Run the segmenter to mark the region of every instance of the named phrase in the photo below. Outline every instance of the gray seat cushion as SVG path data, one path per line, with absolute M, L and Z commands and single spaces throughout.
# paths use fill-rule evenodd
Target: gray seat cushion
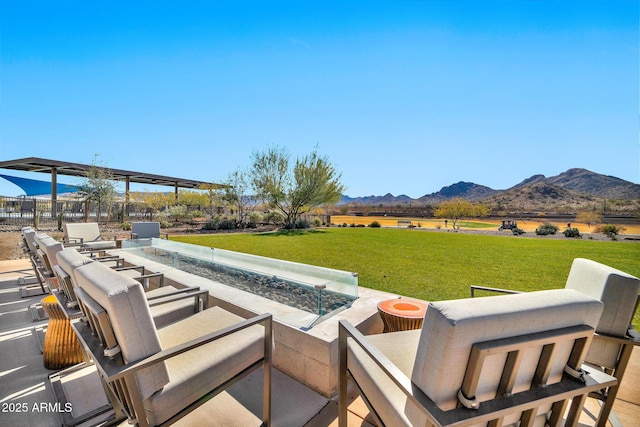
M 166 361 L 170 382 L 144 402 L 148 420 L 151 425 L 162 423 L 221 384 L 233 377 L 252 364 L 261 360 L 264 356 L 264 327 L 256 325 L 170 359 Z M 158 330 L 159 339 L 164 350 L 200 337 L 242 321 L 245 319 L 218 307 L 212 307 L 186 319 Z
M 361 388 L 366 391 L 366 397 L 388 426 L 411 426 L 411 422 L 404 412 L 406 401 L 404 394 L 395 391 L 397 386 L 371 360 L 359 346 L 353 344 L 351 339 L 348 340 L 348 348 L 349 369 Z M 367 340 L 377 349 L 381 351 L 390 361 L 404 373 L 406 377 L 410 378 L 414 364 L 421 332 L 420 329 L 366 336 Z

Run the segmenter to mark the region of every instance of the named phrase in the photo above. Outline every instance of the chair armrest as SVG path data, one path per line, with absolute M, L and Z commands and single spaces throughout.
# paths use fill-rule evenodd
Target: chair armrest
M 157 278 L 159 278 L 159 282 L 158 286 L 163 288 L 164 284 L 164 273 L 152 273 L 148 274 L 143 274 L 133 278 L 138 281 L 145 287 L 143 288 L 148 289 L 149 285 L 148 284 L 150 279 Z
M 471 293 L 471 298 L 475 297 L 475 291 L 479 290 L 483 291 L 499 293 L 508 294 L 516 294 L 523 293 L 520 291 L 516 291 L 507 289 L 488 287 L 475 285 L 471 285 L 470 287 Z
M 159 306 L 160 305 L 182 300 L 192 298 L 194 298 L 194 304 L 197 304 L 197 300 L 200 299 L 203 301 L 203 310 L 208 307 L 208 299 L 209 294 L 208 290 L 196 290 L 192 291 L 179 293 L 172 293 L 163 295 L 147 300 L 149 307 Z
M 110 267 L 116 269 L 125 267 L 124 266 L 124 258 L 123 258 L 116 256 L 100 256 L 98 257 L 90 257 L 94 260 L 98 262 L 116 262 L 116 264 L 117 265 Z
M 83 244 L 84 243 L 83 238 L 65 237 L 63 237 L 63 243 L 67 246 L 78 246 Z
M 169 296 L 182 294 L 194 291 L 198 291 L 201 289 L 198 287 L 189 287 L 185 288 L 177 289 L 176 290 L 168 292 L 164 294 L 151 296 L 147 297 L 147 301 L 152 301 L 155 299 L 161 298 L 165 298 Z M 161 274 L 163 273 L 159 273 L 157 274 Z
M 142 274 L 140 275 L 145 275 L 145 267 L 142 265 L 133 265 L 129 266 L 124 266 L 113 268 L 117 271 L 137 270 Z
M 627 337 L 622 337 L 616 336 L 600 333 L 594 333 L 594 336 L 596 336 L 607 341 L 613 342 L 618 344 L 627 345 L 629 344 L 635 346 L 640 346 L 640 334 L 634 329 L 630 329 L 627 333 Z
M 442 412 L 421 390 L 413 386 L 413 382 L 383 354 L 366 340 L 365 336 L 349 323 L 343 320 L 339 320 L 339 335 L 338 339 L 339 351 L 339 361 L 340 367 L 339 376 L 341 381 L 348 371 L 347 360 L 347 341 L 350 337 L 356 343 L 396 385 L 407 398 L 417 407 L 422 408 L 430 422 L 434 425 L 439 425 L 436 419 L 430 412 L 423 408 L 431 408 L 437 411 Z M 344 382 L 345 390 L 340 390 L 340 396 L 346 397 L 346 377 Z

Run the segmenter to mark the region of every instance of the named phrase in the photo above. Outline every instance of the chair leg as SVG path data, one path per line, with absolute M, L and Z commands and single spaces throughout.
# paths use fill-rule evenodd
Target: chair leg
M 272 322 L 265 322 L 265 341 L 264 354 L 265 356 L 263 366 L 264 375 L 263 380 L 263 423 L 262 425 L 267 427 L 271 425 L 271 412 L 272 400 L 271 396 L 272 388 Z
M 347 334 L 342 325 L 340 325 L 338 342 L 339 350 L 339 365 L 338 380 L 339 390 L 338 413 L 339 427 L 347 427 L 347 414 L 348 404 L 347 387 L 348 383 L 347 372 Z
M 607 422 L 610 418 L 614 418 L 612 425 L 616 418 L 612 411 L 618 391 L 620 387 L 620 382 L 624 374 L 632 354 L 634 346 L 630 344 L 623 344 L 619 359 L 613 375 L 618 379 L 618 384 L 607 389 L 606 394 L 606 398 L 603 403 L 598 420 L 597 427 L 605 427 Z

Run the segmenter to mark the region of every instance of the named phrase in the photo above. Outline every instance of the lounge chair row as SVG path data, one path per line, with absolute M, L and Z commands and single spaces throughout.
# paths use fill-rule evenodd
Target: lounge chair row
M 41 233 L 35 243 L 36 250 L 41 251 L 49 269 L 55 274 L 59 288 L 52 291 L 72 321 L 72 327 L 85 353 L 84 366 L 94 365 L 101 377 L 114 408 L 116 419 L 126 418 L 139 426 L 170 424 L 256 369 L 264 367 L 264 424 L 270 424 L 271 392 L 271 315 L 265 314 L 248 320 L 218 307 L 208 308 L 208 291 L 196 287 L 178 288 L 163 284 L 162 275 L 150 274 L 137 266 L 123 266 L 122 259 L 112 256 L 95 256 L 95 252 L 80 253 L 75 247 L 68 247 Z

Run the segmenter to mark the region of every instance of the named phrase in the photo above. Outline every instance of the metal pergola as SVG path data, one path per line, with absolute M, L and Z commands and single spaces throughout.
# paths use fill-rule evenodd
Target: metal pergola
M 57 196 L 57 175 L 84 177 L 91 168 L 105 169 L 115 181 L 124 181 L 126 188 L 126 203 L 129 204 L 129 191 L 130 183 L 138 183 L 174 187 L 177 201 L 179 188 L 191 189 L 214 188 L 221 188 L 225 185 L 214 183 L 139 172 L 68 162 L 32 157 L 0 162 L 0 169 L 6 169 L 30 172 L 49 173 L 51 177 L 52 218 L 56 216 Z

